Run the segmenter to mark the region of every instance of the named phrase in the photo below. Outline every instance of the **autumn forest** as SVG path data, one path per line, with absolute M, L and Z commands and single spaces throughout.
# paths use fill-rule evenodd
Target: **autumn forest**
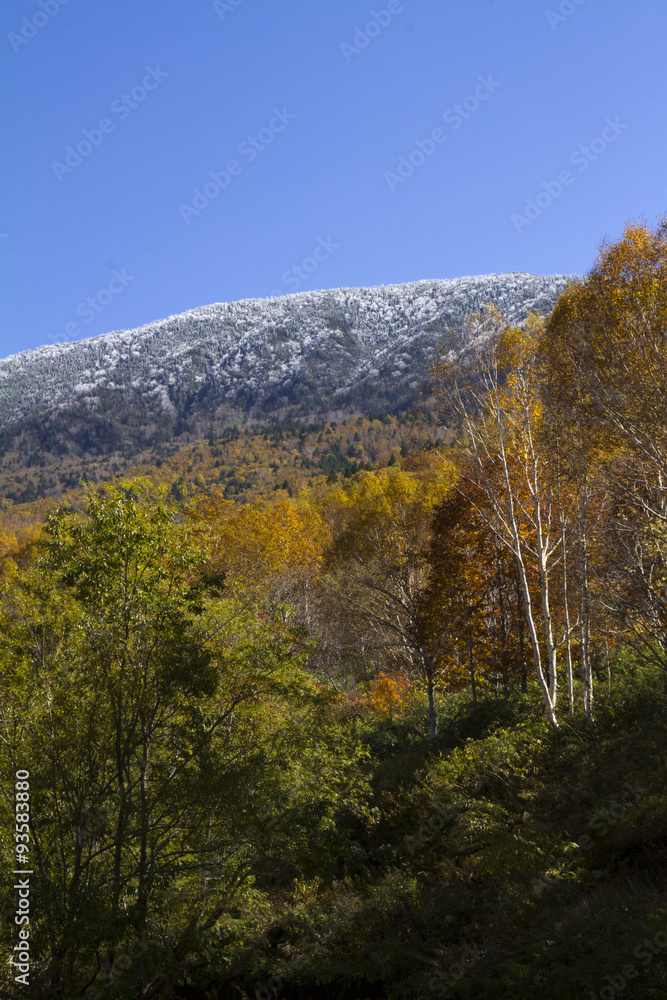
M 239 423 L 223 434 L 103 462 L 52 461 L 0 468 L 5 500 L 0 511 L 0 749 L 4 787 L 0 801 L 4 871 L 30 866 L 31 993 L 35 998 L 337 1000 L 482 1000 L 667 995 L 667 814 L 665 725 L 667 648 L 667 222 L 629 224 L 619 242 L 603 244 L 591 273 L 566 287 L 552 312 L 514 327 L 490 304 L 441 343 L 425 389 L 410 411 L 342 414 L 313 423 Z M 0 899 L 2 941 L 9 955 L 17 940 L 17 894 L 6 878 Z M 22 849 L 18 851 L 14 775 L 27 773 L 30 806 Z M 2 995 L 20 996 L 9 963 L 0 970 Z

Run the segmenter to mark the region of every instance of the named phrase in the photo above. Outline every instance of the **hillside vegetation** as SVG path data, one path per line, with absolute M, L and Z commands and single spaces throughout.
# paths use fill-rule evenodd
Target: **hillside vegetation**
M 142 465 L 120 471 L 96 459 L 83 486 L 61 482 L 40 500 L 6 499 L 0 567 L 0 753 L 6 778 L 0 805 L 5 870 L 30 869 L 30 991 L 41 998 L 331 1000 L 490 1000 L 660 998 L 667 995 L 666 575 L 667 221 L 653 228 L 630 224 L 619 243 L 605 246 L 587 279 L 566 286 L 550 316 L 531 314 L 520 325 L 487 302 L 444 336 L 430 363 L 431 398 L 422 413 L 254 424 L 142 455 Z M 0 893 L 1 937 L 9 955 L 17 941 L 17 898 L 8 879 Z M 24 996 L 19 966 L 4 966 L 5 995 Z
M 217 493 L 244 504 L 280 489 L 292 496 L 311 479 L 317 482 L 320 476 L 330 483 L 366 470 L 393 464 L 422 447 L 448 446 L 452 435 L 427 408 L 419 417 L 416 413 L 383 414 L 379 417 L 349 416 L 339 421 L 314 423 L 273 421 L 262 424 L 234 425 L 217 438 L 200 439 L 153 448 L 130 459 L 121 457 L 86 459 L 75 456 L 60 458 L 36 451 L 27 456 L 14 453 L 4 459 L 4 478 L 0 472 L 0 553 L 14 551 L 35 535 L 47 512 L 66 502 L 79 510 L 85 498 L 85 485 L 118 482 L 126 478 L 148 477 L 155 485 L 166 484 L 175 496 Z

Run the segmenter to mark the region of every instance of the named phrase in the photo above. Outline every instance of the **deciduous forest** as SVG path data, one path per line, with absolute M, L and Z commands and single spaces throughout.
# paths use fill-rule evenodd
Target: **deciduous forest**
M 566 287 L 551 314 L 514 327 L 491 305 L 470 317 L 432 363 L 430 390 L 412 415 L 348 416 L 334 424 L 257 425 L 148 458 L 142 468 L 111 469 L 108 480 L 67 470 L 62 494 L 38 501 L 19 480 L 0 522 L 0 722 L 2 858 L 5 872 L 30 865 L 31 994 L 34 998 L 380 1000 L 610 997 L 657 998 L 667 996 L 667 746 L 665 741 L 667 630 L 667 219 L 654 226 L 632 222 L 618 242 L 603 245 L 591 273 Z M 17 893 L 6 877 L 0 895 L 4 954 L 16 944 Z M 17 842 L 16 772 L 30 791 L 25 838 Z M 1 969 L 3 996 L 20 995 L 9 963 Z

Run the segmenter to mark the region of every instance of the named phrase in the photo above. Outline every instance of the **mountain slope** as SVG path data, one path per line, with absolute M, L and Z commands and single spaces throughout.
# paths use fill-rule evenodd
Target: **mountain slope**
M 571 276 L 538 276 L 517 273 L 366 288 L 300 293 L 275 299 L 251 300 L 205 306 L 134 330 L 112 333 L 79 342 L 39 348 L 0 360 L 0 429 L 4 451 L 22 437 L 26 446 L 64 453 L 74 451 L 103 454 L 166 440 L 185 431 L 220 428 L 243 413 L 251 419 L 274 415 L 294 417 L 345 411 L 381 412 L 407 405 L 427 375 L 429 359 L 448 328 L 459 326 L 465 316 L 491 301 L 513 322 L 521 322 L 529 311 L 549 312 Z

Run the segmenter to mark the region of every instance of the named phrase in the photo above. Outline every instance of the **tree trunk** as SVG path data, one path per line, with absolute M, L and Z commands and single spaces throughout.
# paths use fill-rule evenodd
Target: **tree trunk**
M 525 608 L 525 613 L 530 635 L 537 678 L 544 697 L 547 718 L 551 725 L 558 729 L 558 724 L 550 691 L 550 687 L 544 674 L 538 633 L 532 610 L 532 602 L 517 521 L 515 515 L 513 490 L 504 447 L 501 441 L 500 451 L 505 485 L 508 502 L 508 519 L 512 534 L 513 549 L 523 593 Z M 547 601 L 543 606 L 548 613 L 548 594 Z M 545 620 L 545 629 L 549 623 Z
M 517 575 L 517 608 L 519 635 L 519 641 L 521 660 L 521 691 L 523 694 L 527 693 L 527 669 L 525 653 L 525 621 L 523 605 L 523 596 L 520 581 Z
M 434 693 L 434 684 L 433 673 L 431 669 L 427 669 L 427 676 L 428 699 L 429 707 L 430 737 L 433 741 L 437 734 L 437 720 Z
M 607 702 L 610 707 L 611 705 L 611 674 L 610 659 L 608 639 L 605 638 L 606 663 L 607 675 Z
M 587 508 L 587 479 L 585 475 L 580 507 L 579 525 L 580 547 L 581 600 L 580 611 L 581 624 L 580 629 L 582 678 L 583 682 L 583 705 L 585 717 L 590 721 L 594 718 L 592 713 L 593 701 L 593 685 L 592 668 L 590 656 L 590 609 L 588 587 L 588 562 L 586 524 Z
M 569 711 L 571 715 L 574 714 L 574 701 L 572 657 L 568 586 L 566 537 L 561 488 L 560 463 L 560 442 L 558 438 L 556 461 L 559 517 L 561 541 L 562 575 L 563 602 L 564 614 L 565 637 Z

